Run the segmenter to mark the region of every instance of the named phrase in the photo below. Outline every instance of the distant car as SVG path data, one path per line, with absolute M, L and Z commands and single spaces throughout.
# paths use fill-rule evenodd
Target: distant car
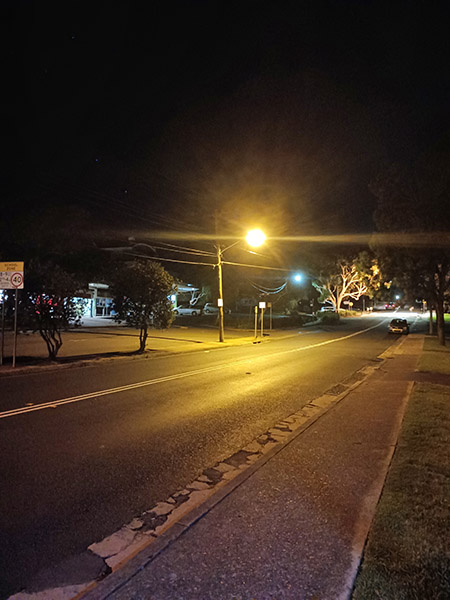
M 200 314 L 201 310 L 199 307 L 195 307 L 179 306 L 173 311 L 175 315 L 187 315 L 196 316 Z
M 389 325 L 389 332 L 392 333 L 408 334 L 409 332 L 409 326 L 407 321 L 408 320 L 404 319 L 397 318 L 392 320 L 391 321 Z
M 335 312 L 335 308 L 332 306 L 323 306 L 322 308 L 321 306 L 320 312 Z
M 215 305 L 211 303 L 206 303 L 203 308 L 203 313 L 206 314 L 218 314 L 219 310 L 218 306 Z M 228 313 L 232 312 L 228 309 L 224 309 L 224 313 Z

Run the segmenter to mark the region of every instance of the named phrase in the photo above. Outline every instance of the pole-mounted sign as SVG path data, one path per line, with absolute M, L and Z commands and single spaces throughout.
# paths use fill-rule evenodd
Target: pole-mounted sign
M 0 262 L 0 289 L 24 289 L 24 262 Z
M 18 290 L 24 288 L 24 261 L 13 262 L 9 262 L 0 262 L 0 290 L 16 290 L 15 295 L 14 324 L 13 352 L 12 361 L 12 366 L 15 367 L 16 357 L 17 335 L 17 323 L 18 301 Z M 1 336 L 0 364 L 3 364 L 4 350 L 4 330 L 5 308 L 5 298 L 3 294 L 2 303 Z

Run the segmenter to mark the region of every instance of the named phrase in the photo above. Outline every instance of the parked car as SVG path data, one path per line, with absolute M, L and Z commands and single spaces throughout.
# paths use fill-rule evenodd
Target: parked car
M 319 310 L 322 312 L 335 312 L 335 310 L 334 306 L 324 306 Z
M 218 306 L 215 305 L 211 303 L 206 303 L 203 308 L 203 313 L 206 314 L 218 314 L 219 310 Z M 224 313 L 228 313 L 227 314 L 231 313 L 231 310 L 227 309 L 224 308 Z
M 409 332 L 409 326 L 407 320 L 405 319 L 395 318 L 397 319 L 392 319 L 389 325 L 389 332 L 392 333 L 408 334 Z
M 177 315 L 186 315 L 195 316 L 200 315 L 201 311 L 202 310 L 198 307 L 194 306 L 193 307 L 189 306 L 183 306 L 181 305 L 174 309 L 174 314 Z

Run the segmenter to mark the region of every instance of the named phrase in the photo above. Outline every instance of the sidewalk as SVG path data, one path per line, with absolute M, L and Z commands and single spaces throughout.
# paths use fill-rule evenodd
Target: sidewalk
M 142 551 L 86 594 L 78 596 L 86 600 L 112 599 L 117 600 L 286 600 L 329 600 L 349 598 L 373 515 L 394 450 L 407 400 L 413 384 L 415 367 L 423 345 L 423 336 L 411 335 L 399 341 L 362 383 L 349 383 L 350 392 L 341 393 L 339 403 L 332 397 L 315 400 L 310 406 L 319 410 L 315 417 L 306 419 L 303 426 L 290 433 L 289 418 L 285 422 L 283 443 L 277 445 L 192 512 L 187 514 Z

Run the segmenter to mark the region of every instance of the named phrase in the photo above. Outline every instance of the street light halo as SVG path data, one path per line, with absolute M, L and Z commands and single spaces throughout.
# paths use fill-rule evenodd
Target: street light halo
M 247 233 L 246 240 L 249 245 L 253 247 L 257 247 L 262 245 L 265 241 L 266 237 L 264 233 L 261 229 L 252 229 Z

